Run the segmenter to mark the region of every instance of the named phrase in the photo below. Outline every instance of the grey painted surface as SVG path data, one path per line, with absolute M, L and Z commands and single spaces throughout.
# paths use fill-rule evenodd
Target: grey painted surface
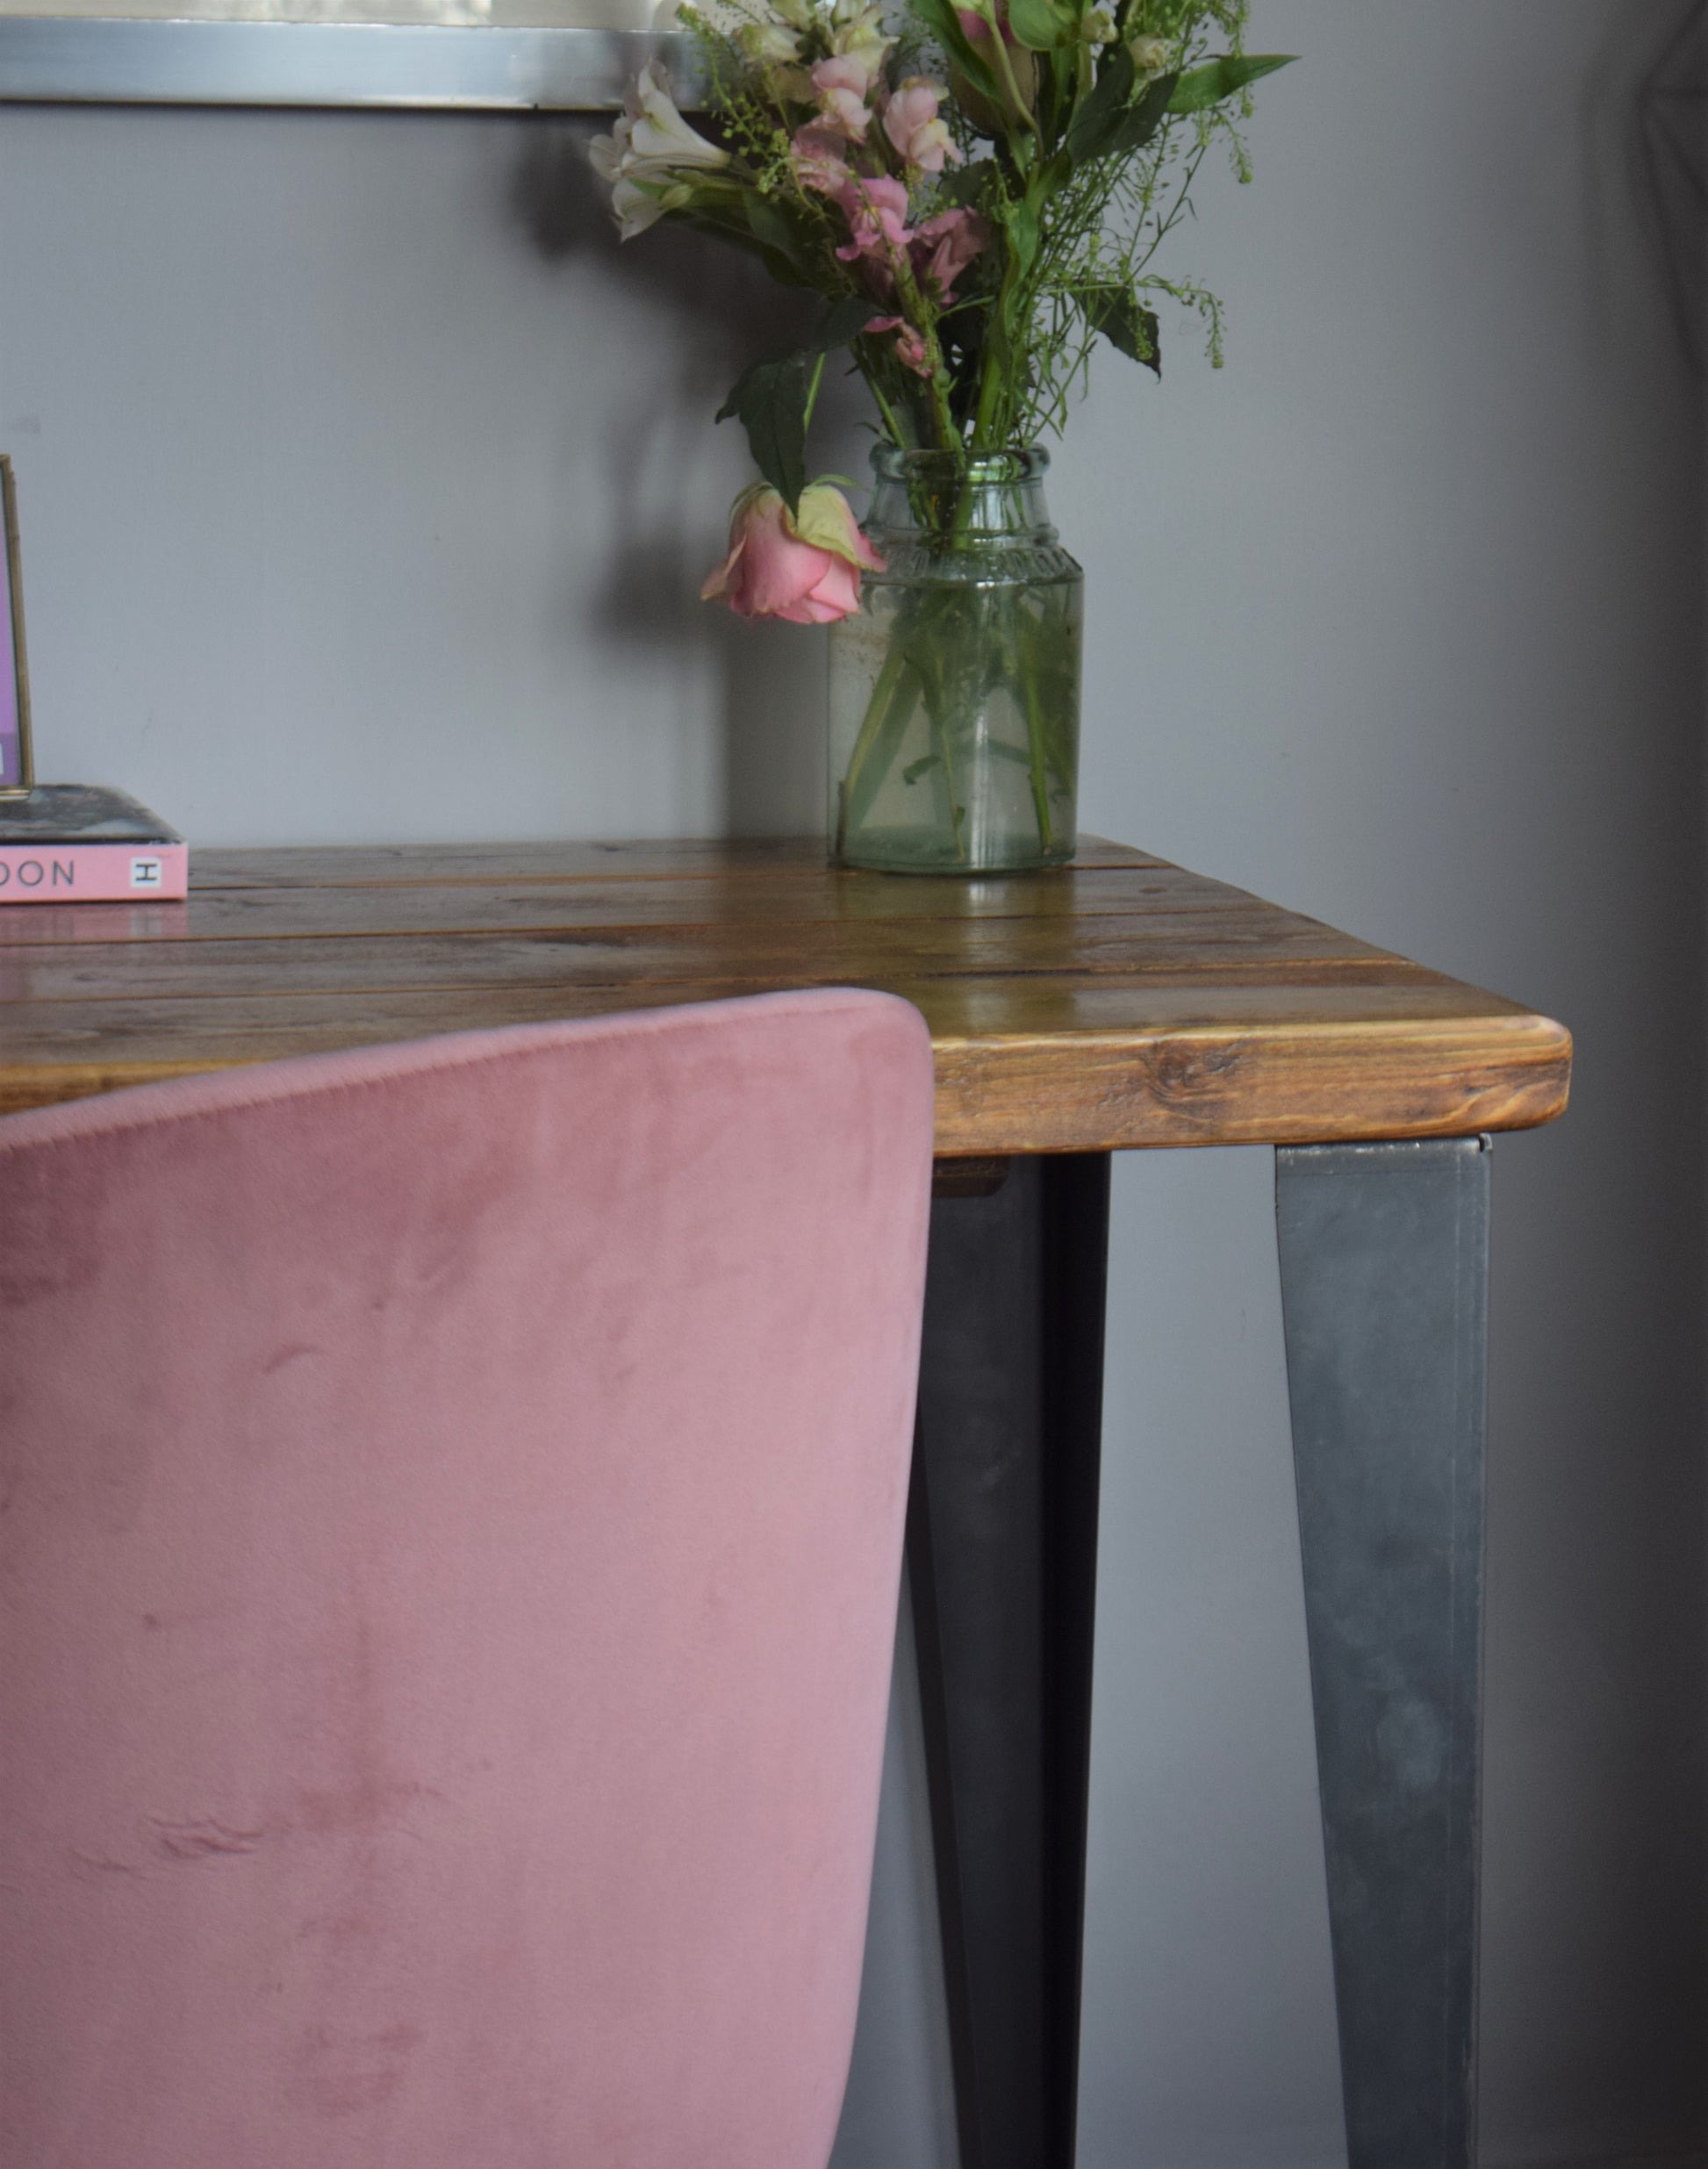
M 1231 302 L 1231 367 L 1214 377 L 1176 341 L 1161 391 L 1105 366 L 1054 474 L 1056 516 L 1090 571 L 1086 820 L 1547 1008 L 1579 1034 L 1576 1102 L 1566 1124 L 1497 1153 L 1491 1355 L 1483 2064 L 1485 2158 L 1527 2164 L 1700 2144 L 1703 2048 L 1703 1474 L 1700 1394 L 1701 404 L 1676 354 L 1625 129 L 1635 74 L 1675 12 L 1660 0 L 1257 0 L 1256 43 L 1308 57 L 1263 90 L 1255 189 L 1208 184 L 1188 259 Z M 738 266 L 674 237 L 616 252 L 577 176 L 581 124 L 457 117 L 0 111 L 0 442 L 18 460 L 42 772 L 125 785 L 207 842 L 715 831 L 817 822 L 822 648 L 812 634 L 741 628 L 693 602 L 743 463 L 709 413 L 779 310 Z M 1267 1155 L 1136 1156 L 1117 1167 L 1081 2122 L 1084 2169 L 1324 2169 L 1338 2158 L 1338 2105 Z M 917 1734 L 896 1727 L 868 1979 L 839 2169 L 933 2169 L 947 2159 L 941 2015 L 921 1930 Z
M 1477 2159 L 1477 2002 L 1490 1140 L 1475 1138 L 1281 1148 L 1275 1153 L 1279 1258 L 1348 2155 L 1353 2169 L 1474 2169 Z

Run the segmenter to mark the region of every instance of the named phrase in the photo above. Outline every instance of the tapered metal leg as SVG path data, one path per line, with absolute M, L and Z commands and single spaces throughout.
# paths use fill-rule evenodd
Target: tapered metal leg
M 1109 1179 L 1107 1155 L 1016 1160 L 992 1196 L 940 1198 L 933 1208 L 916 1451 L 908 1536 L 963 2169 L 1071 2169 L 1074 2151 Z
M 1276 1212 L 1350 2169 L 1469 2169 L 1475 2160 L 1478 1874 L 1489 1159 L 1485 1140 L 1278 1150 Z

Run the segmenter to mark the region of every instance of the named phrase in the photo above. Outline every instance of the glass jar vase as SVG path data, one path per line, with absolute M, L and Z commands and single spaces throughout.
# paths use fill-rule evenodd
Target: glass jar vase
M 1041 448 L 1018 449 L 960 464 L 948 453 L 901 450 L 884 443 L 872 454 L 877 485 L 864 528 L 887 569 L 864 576 L 862 610 L 830 627 L 829 771 L 831 858 L 840 865 L 895 872 L 958 873 L 1023 870 L 1067 862 L 1075 850 L 1083 573 L 1049 522 L 1042 484 L 1049 456 Z

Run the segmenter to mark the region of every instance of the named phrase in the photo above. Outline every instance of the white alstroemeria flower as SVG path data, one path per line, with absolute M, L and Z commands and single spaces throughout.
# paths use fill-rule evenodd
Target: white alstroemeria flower
M 729 163 L 728 154 L 691 130 L 675 106 L 652 61 L 642 71 L 629 100 L 629 109 L 616 123 L 611 134 L 594 139 L 589 147 L 590 164 L 613 189 L 613 206 L 621 239 L 625 241 L 645 230 L 667 211 L 679 208 L 692 199 L 692 187 L 679 177 L 685 170 L 716 170 Z
M 663 215 L 664 206 L 658 197 L 627 177 L 619 177 L 613 183 L 612 208 L 617 221 L 620 241 L 626 241 L 645 231 Z
M 640 75 L 635 94 L 639 108 L 631 123 L 627 144 L 631 167 L 719 169 L 729 164 L 729 154 L 691 129 L 675 105 L 654 61 L 648 63 Z
M 622 171 L 628 154 L 628 140 L 633 124 L 631 118 L 625 113 L 614 125 L 613 133 L 593 138 L 588 147 L 589 162 L 596 174 L 608 183 L 614 185 Z
M 626 241 L 646 230 L 666 212 L 684 207 L 693 200 L 693 184 L 661 175 L 641 181 L 621 176 L 613 186 L 613 209 L 618 222 L 620 240 Z

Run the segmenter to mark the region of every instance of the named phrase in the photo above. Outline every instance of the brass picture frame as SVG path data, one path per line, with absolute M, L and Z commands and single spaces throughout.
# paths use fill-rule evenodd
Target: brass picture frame
M 0 525 L 4 531 L 4 577 L 0 582 L 0 801 L 28 795 L 34 780 L 15 483 L 11 458 L 0 453 Z

